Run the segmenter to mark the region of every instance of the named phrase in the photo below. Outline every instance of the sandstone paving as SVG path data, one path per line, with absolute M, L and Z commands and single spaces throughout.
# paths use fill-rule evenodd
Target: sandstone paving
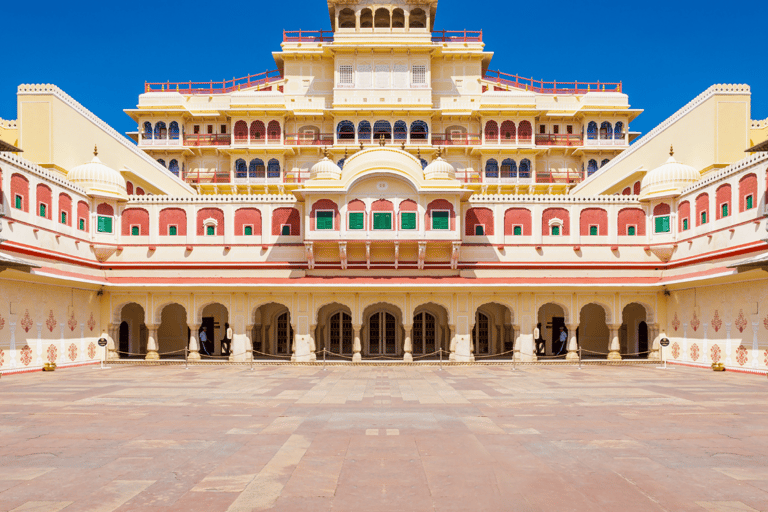
M 680 368 L 660 371 L 652 366 L 599 367 L 487 366 L 466 367 L 398 366 L 258 366 L 240 367 L 117 366 L 103 370 L 88 367 L 2 377 L 0 385 L 0 511 L 249 511 L 253 510 L 342 511 L 665 511 L 768 511 L 768 380 L 763 376 Z

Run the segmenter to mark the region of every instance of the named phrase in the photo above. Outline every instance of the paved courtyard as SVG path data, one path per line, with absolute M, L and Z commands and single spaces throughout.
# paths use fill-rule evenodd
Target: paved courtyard
M 332 367 L 280 366 L 258 367 L 115 367 L 104 370 L 91 367 L 3 377 L 0 381 L 0 510 L 38 511 L 246 511 L 253 510 L 401 512 L 412 511 L 737 511 L 768 510 L 768 380 L 763 376 L 680 368 L 663 371 L 652 366 L 604 367 L 450 367 Z

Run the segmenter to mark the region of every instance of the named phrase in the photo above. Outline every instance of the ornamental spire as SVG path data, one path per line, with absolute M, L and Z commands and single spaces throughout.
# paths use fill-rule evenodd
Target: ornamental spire
M 96 155 L 97 157 L 98 153 L 97 145 L 94 146 L 94 149 L 93 153 L 95 157 Z
M 674 154 L 674 150 L 672 145 L 670 145 L 670 153 L 669 151 L 670 156 L 673 156 Z

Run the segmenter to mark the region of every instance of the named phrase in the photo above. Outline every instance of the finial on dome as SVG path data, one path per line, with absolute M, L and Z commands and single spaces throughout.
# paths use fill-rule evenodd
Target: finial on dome
M 362 140 L 360 143 L 360 149 L 361 151 L 364 150 L 364 144 Z
M 93 153 L 95 157 L 96 155 L 97 157 L 98 153 L 97 145 L 94 146 L 94 149 Z
M 674 152 L 673 145 L 670 145 L 670 156 L 673 156 L 674 154 Z

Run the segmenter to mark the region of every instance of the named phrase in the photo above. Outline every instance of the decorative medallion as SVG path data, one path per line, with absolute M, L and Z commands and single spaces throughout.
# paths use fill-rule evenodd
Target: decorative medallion
M 679 359 L 680 353 L 680 348 L 679 344 L 676 342 L 671 346 L 672 355 L 674 359 Z
M 388 188 L 388 183 L 383 181 L 377 183 L 377 189 L 383 191 L 387 190 Z
M 87 352 L 89 359 L 94 359 L 96 354 L 96 346 L 94 342 L 91 342 L 88 347 L 88 352 Z
M 20 361 L 26 366 L 27 366 L 31 363 L 32 357 L 32 349 L 28 346 L 30 345 L 26 345 L 21 349 L 20 354 Z
M 693 343 L 690 348 L 690 353 L 692 361 L 697 361 L 701 355 L 699 346 L 695 343 Z
M 56 326 L 57 322 L 54 317 L 53 310 L 50 310 L 49 317 L 47 318 L 45 324 L 51 333 Z
M 71 343 L 68 348 L 67 354 L 70 360 L 71 361 L 75 361 L 77 358 L 77 352 L 78 354 L 77 346 L 73 343 Z
M 716 332 L 718 332 L 722 325 L 722 321 L 719 316 L 718 310 L 715 310 L 713 320 L 712 318 L 711 324 Z
M 67 323 L 67 324 L 71 331 L 73 332 L 77 325 L 77 322 L 75 318 L 74 311 L 73 311 Z
M 748 361 L 748 350 L 744 345 L 740 345 L 736 350 L 736 359 L 738 363 L 742 366 Z
M 743 332 L 747 324 L 747 320 L 744 316 L 742 308 L 741 310 L 740 308 L 739 315 L 737 318 L 734 323 L 739 330 L 739 332 Z
M 29 314 L 28 308 L 27 310 L 26 308 L 25 314 L 20 323 L 25 332 L 29 332 L 33 324 L 33 322 Z
M 93 331 L 94 328 L 96 323 L 93 316 L 93 313 L 91 312 L 89 320 L 87 322 L 88 328 L 89 326 L 90 331 Z
M 49 362 L 54 363 L 57 359 L 58 355 L 58 351 L 56 346 L 54 345 L 49 345 L 48 349 L 47 350 L 47 358 Z
M 716 344 L 711 347 L 711 358 L 712 362 L 716 363 L 720 361 L 721 357 L 721 351 L 720 346 Z
M 4 326 L 5 322 L 5 319 L 0 314 L 0 330 L 2 330 Z M 768 322 L 768 318 L 767 317 L 766 322 Z
M 680 325 L 680 321 L 679 320 L 676 312 L 675 311 L 674 317 L 672 321 L 672 325 L 675 331 L 677 331 Z
M 697 330 L 700 325 L 700 321 L 697 317 L 697 315 L 695 311 L 694 311 L 692 320 L 691 321 L 691 325 L 694 331 L 698 331 Z

